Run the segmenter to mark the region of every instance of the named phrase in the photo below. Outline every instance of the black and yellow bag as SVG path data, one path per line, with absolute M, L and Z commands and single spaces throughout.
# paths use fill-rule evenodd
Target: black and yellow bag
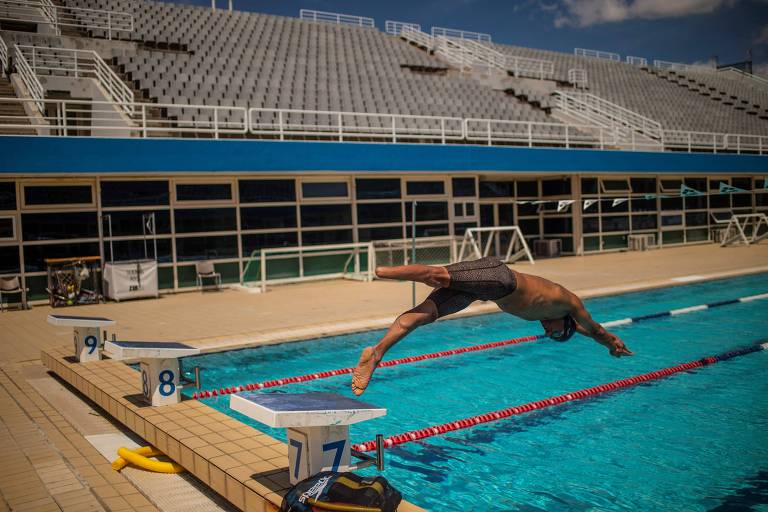
M 383 477 L 365 478 L 350 472 L 341 473 L 329 472 L 321 472 L 296 484 L 285 496 L 281 505 L 280 512 L 317 512 L 330 511 L 353 512 L 395 512 L 402 499 L 401 494 Z

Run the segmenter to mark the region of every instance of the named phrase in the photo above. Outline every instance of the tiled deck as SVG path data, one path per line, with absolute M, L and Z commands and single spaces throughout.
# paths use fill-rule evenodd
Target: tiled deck
M 0 437 L 4 464 L 0 471 L 0 512 L 7 510 L 158 510 L 143 493 L 121 474 L 112 470 L 110 464 L 86 439 L 60 404 L 30 385 L 29 372 L 42 372 L 40 350 L 48 350 L 47 360 L 75 379 L 75 385 L 107 411 L 148 439 L 164 447 L 168 453 L 225 496 L 239 476 L 259 475 L 259 479 L 243 486 L 242 501 L 238 491 L 233 492 L 235 503 L 255 507 L 260 495 L 264 508 L 275 504 L 286 481 L 284 448 L 281 444 L 198 402 L 184 402 L 161 413 L 138 402 L 138 379 L 135 372 L 121 363 L 110 361 L 97 362 L 93 370 L 67 362 L 63 357 L 71 348 L 71 329 L 49 326 L 44 319 L 54 310 L 38 306 L 32 310 L 0 314 Z M 115 331 L 120 338 L 183 341 L 211 351 L 385 326 L 399 312 L 411 306 L 411 288 L 409 283 L 377 281 L 372 283 L 332 281 L 277 287 L 262 295 L 230 290 L 214 293 L 189 293 L 148 300 L 60 309 L 57 313 L 111 317 L 118 321 Z M 639 253 L 621 253 L 537 261 L 535 266 L 515 265 L 516 270 L 534 273 L 555 280 L 585 296 L 680 284 L 692 280 L 768 271 L 768 243 L 756 246 L 725 248 L 708 245 Z M 106 386 L 96 395 L 93 386 L 80 388 L 89 378 Z M 196 457 L 208 457 L 208 472 L 206 480 L 204 466 Z M 419 286 L 416 297 L 421 298 L 430 290 Z M 479 304 L 473 312 L 493 310 L 487 305 Z M 220 433 L 219 421 L 227 436 L 244 436 L 231 440 Z M 212 414 L 217 414 L 216 429 L 210 428 Z M 257 440 L 253 445 L 245 441 L 252 437 Z M 254 463 L 254 454 L 263 457 Z M 91 372 L 87 380 L 81 372 Z

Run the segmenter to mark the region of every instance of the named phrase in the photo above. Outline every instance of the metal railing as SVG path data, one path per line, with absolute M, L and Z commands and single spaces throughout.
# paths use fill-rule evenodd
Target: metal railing
M 18 46 L 15 46 L 15 55 L 14 59 L 16 69 L 24 85 L 38 110 L 43 113 L 44 107 L 43 101 L 45 96 L 45 91 L 39 79 L 35 73 L 32 67 L 20 50 Z
M 573 68 L 568 70 L 568 81 L 573 85 L 580 88 L 586 88 L 588 83 L 587 70 L 578 68 Z
M 132 115 L 125 114 L 122 109 L 123 105 L 106 101 L 42 99 L 0 98 L 0 105 L 36 103 L 42 115 L 38 116 L 16 116 L 0 114 L 0 126 L 4 128 L 24 130 L 32 129 L 39 134 L 56 136 L 89 135 L 111 137 L 172 137 L 207 136 L 218 139 L 223 135 L 244 135 L 248 132 L 247 113 L 245 107 L 239 107 L 145 103 L 129 104 Z
M 727 149 L 726 134 L 709 132 L 697 132 L 673 130 L 663 130 L 663 145 L 665 149 L 682 149 L 692 153 L 695 150 L 702 150 L 711 151 L 715 153 Z
M 307 9 L 300 9 L 300 19 L 308 21 L 328 22 L 329 23 L 373 28 L 375 23 L 373 18 L 331 12 L 327 12 Z
M 6 71 L 10 69 L 9 64 L 9 54 L 7 45 L 4 40 L 0 36 L 0 76 L 5 75 Z
M 716 71 L 721 72 L 730 72 L 735 73 L 744 78 L 755 81 L 757 83 L 763 86 L 768 86 L 768 79 L 754 74 L 746 72 L 737 68 L 731 67 L 725 68 L 720 68 Z
M 77 78 L 94 78 L 99 84 L 110 101 L 118 104 L 126 114 L 133 114 L 131 106 L 134 102 L 134 93 L 94 50 L 81 50 L 21 45 L 16 45 L 17 49 L 26 59 L 30 64 L 32 71 L 37 75 L 70 76 Z
M 491 43 L 491 35 L 486 33 L 482 33 L 442 27 L 438 27 L 432 26 L 431 33 L 432 37 L 436 37 L 440 36 L 449 38 L 458 39 L 472 40 L 480 42 Z
M 449 38 L 442 36 L 437 36 L 433 38 L 433 46 L 435 55 L 441 56 L 450 63 L 462 70 L 469 70 L 476 66 L 489 66 L 489 64 L 479 59 L 467 48 L 460 44 L 458 40 Z
M 574 48 L 574 55 L 605 60 L 620 62 L 621 58 L 619 54 L 615 53 L 597 50 L 586 49 L 580 48 Z
M 554 77 L 554 63 L 550 61 L 538 59 L 513 56 L 508 55 L 506 62 L 506 69 L 511 72 L 517 77 L 526 77 L 542 79 L 550 79 Z
M 592 125 L 579 125 L 555 123 L 481 119 L 464 119 L 465 138 L 469 141 L 484 141 L 488 146 L 499 144 L 521 145 L 531 147 L 540 146 L 545 147 L 550 146 L 570 148 L 581 147 L 586 147 L 602 149 L 616 145 L 616 129 Z
M 653 67 L 664 70 L 685 71 L 717 72 L 717 70 L 714 66 L 710 65 L 688 64 L 658 60 L 653 60 Z
M 662 140 L 662 125 L 656 121 L 592 94 L 560 91 L 554 91 L 557 106 L 566 113 L 574 115 L 580 118 L 588 119 L 592 123 L 602 126 L 609 127 L 621 126 L 640 133 L 654 140 Z
M 745 152 L 752 153 L 764 154 L 768 153 L 768 136 L 763 136 L 744 134 L 724 134 L 724 145 L 726 150 L 741 153 Z
M 464 139 L 462 118 L 430 116 L 307 110 L 251 108 L 248 112 L 250 133 L 258 135 L 273 135 L 282 140 L 293 137 L 313 137 L 331 139 L 341 141 L 358 138 L 370 138 L 387 140 L 394 142 L 405 140 L 437 140 L 443 143 Z
M 55 5 L 51 0 L 32 1 L 28 0 L 0 0 L 0 19 L 35 23 L 50 24 L 60 36 L 62 27 L 70 27 L 88 30 L 103 30 L 107 32 L 107 36 L 110 40 L 115 33 L 129 33 L 134 31 L 134 18 L 132 14 L 125 12 L 74 7 L 63 7 Z
M 487 45 L 468 39 L 459 39 L 435 36 L 436 46 L 444 48 L 448 59 L 458 64 L 466 67 L 481 66 L 497 69 L 505 73 L 510 72 L 516 77 L 527 77 L 541 79 L 554 77 L 554 62 L 545 60 L 508 55 Z
M 431 51 L 435 44 L 434 38 L 428 34 L 411 26 L 403 26 L 400 31 L 400 36 L 407 41 L 422 46 Z
M 403 28 L 407 27 L 413 29 L 417 31 L 421 31 L 421 26 L 420 24 L 404 22 L 389 20 L 385 20 L 385 32 L 392 35 L 399 36 Z
M 626 56 L 626 63 L 635 66 L 643 67 L 647 67 L 648 66 L 648 62 L 646 58 L 631 56 Z

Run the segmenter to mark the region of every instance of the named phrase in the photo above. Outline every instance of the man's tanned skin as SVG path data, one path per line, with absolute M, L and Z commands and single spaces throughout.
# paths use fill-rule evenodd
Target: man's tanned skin
M 579 298 L 567 289 L 544 278 L 513 271 L 517 279 L 517 286 L 515 291 L 494 301 L 502 311 L 530 321 L 540 321 L 547 335 L 564 329 L 564 316 L 570 315 L 577 323 L 576 330 L 583 335 L 590 337 L 608 349 L 611 355 L 618 357 L 633 355 L 621 339 L 605 330 L 600 324 L 594 321 Z M 387 351 L 416 328 L 434 322 L 438 316 L 437 305 L 429 299 L 399 316 L 393 323 L 377 345 L 364 349 L 357 367 L 353 370 L 352 389 L 356 395 L 361 395 L 367 386 L 375 369 Z M 451 278 L 446 267 L 419 265 L 406 265 L 394 267 L 378 267 L 375 274 L 381 278 L 416 281 L 437 288 L 444 288 L 450 285 Z

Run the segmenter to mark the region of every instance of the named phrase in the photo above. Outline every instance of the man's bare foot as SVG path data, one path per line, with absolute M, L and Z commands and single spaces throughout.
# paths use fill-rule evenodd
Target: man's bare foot
M 352 373 L 352 383 L 351 387 L 354 394 L 359 396 L 365 391 L 380 360 L 374 347 L 368 347 L 363 350 L 357 366 Z

